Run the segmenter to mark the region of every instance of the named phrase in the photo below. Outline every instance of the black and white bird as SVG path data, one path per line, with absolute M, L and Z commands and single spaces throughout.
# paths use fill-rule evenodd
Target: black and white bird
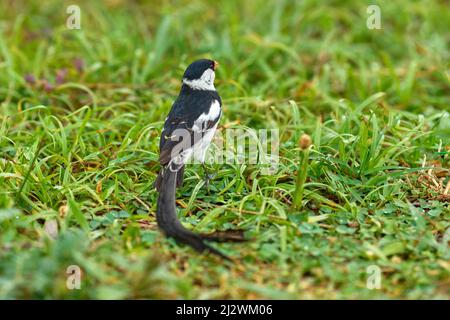
M 176 187 L 182 186 L 185 166 L 190 159 L 204 164 L 206 153 L 214 135 L 222 113 L 222 101 L 214 86 L 215 74 L 218 62 L 207 59 L 201 59 L 190 64 L 183 75 L 182 86 L 178 97 L 174 103 L 165 121 L 160 141 L 160 155 L 159 160 L 161 168 L 154 185 L 159 193 L 156 216 L 159 228 L 164 232 L 166 236 L 171 237 L 180 242 L 191 246 L 198 251 L 208 251 L 228 259 L 221 252 L 207 244 L 204 240 L 217 241 L 241 241 L 240 237 L 230 236 L 219 232 L 212 234 L 197 234 L 185 228 L 178 219 L 176 213 Z

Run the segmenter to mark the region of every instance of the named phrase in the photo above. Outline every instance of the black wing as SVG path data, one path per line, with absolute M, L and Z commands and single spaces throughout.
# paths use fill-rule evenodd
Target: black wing
M 172 150 L 178 143 L 182 142 L 180 139 L 180 134 L 176 135 L 175 133 L 178 133 L 178 129 L 182 129 L 182 132 L 190 133 L 189 132 L 188 120 L 189 114 L 180 112 L 183 108 L 177 105 L 181 102 L 176 101 L 164 124 L 164 128 L 161 134 L 160 145 L 160 156 L 159 160 L 162 166 L 167 165 L 170 161 L 172 157 Z
M 171 109 L 165 122 L 160 141 L 160 156 L 159 160 L 162 166 L 167 165 L 170 161 L 178 152 L 194 145 L 201 137 L 192 130 L 194 123 L 203 113 L 208 112 L 212 103 L 216 100 L 221 104 L 220 96 L 215 92 L 196 91 L 186 95 L 181 94 L 175 102 Z M 217 122 L 219 118 L 217 120 L 208 122 L 204 124 L 203 129 L 211 129 Z M 178 146 L 174 153 L 174 146 Z

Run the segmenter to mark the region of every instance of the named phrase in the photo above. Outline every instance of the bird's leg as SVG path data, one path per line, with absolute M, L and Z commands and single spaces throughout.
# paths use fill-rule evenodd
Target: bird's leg
M 209 192 L 209 182 L 210 178 L 208 172 L 208 171 L 204 163 L 202 163 L 202 166 L 204 174 L 204 180 L 207 191 Z
M 217 175 L 215 174 L 210 174 L 206 167 L 207 166 L 203 163 L 202 162 L 202 166 L 204 173 L 204 177 L 205 185 L 207 189 L 208 193 L 209 191 L 209 184 L 210 180 L 215 179 L 213 178 Z

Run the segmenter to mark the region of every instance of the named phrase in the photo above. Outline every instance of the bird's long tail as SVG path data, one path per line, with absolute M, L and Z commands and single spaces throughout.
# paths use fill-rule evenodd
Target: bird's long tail
M 177 241 L 188 245 L 200 252 L 208 251 L 230 261 L 228 257 L 216 249 L 205 243 L 205 240 L 222 242 L 223 241 L 243 241 L 243 237 L 236 234 L 229 236 L 225 233 L 216 233 L 203 235 L 195 233 L 185 228 L 178 219 L 176 213 L 176 184 L 178 172 L 165 168 L 161 175 L 162 177 L 158 187 L 159 195 L 157 205 L 156 218 L 159 228 L 163 231 L 166 236 L 174 238 Z

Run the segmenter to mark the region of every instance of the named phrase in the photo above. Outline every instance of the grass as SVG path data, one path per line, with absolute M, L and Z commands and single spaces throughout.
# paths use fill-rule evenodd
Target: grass
M 101 2 L 81 1 L 81 30 L 70 30 L 65 26 L 67 1 L 2 1 L 0 12 L 0 298 L 182 298 L 193 299 L 238 298 L 250 299 L 373 298 L 449 298 L 449 163 L 450 141 L 449 94 L 449 18 L 445 1 L 376 1 L 381 8 L 382 30 L 369 30 L 366 26 L 366 4 L 359 1 L 299 2 L 229 1 L 213 5 L 205 1 L 129 2 L 117 0 Z M 179 217 L 187 226 L 201 232 L 242 228 L 253 241 L 242 244 L 219 244 L 220 249 L 237 260 L 233 265 L 202 255 L 163 237 L 157 230 L 154 216 L 157 195 L 152 185 L 158 171 L 158 139 L 163 120 L 179 90 L 181 74 L 190 61 L 200 57 L 212 57 L 222 63 L 215 82 L 224 102 L 224 114 L 219 128 L 278 128 L 280 137 L 280 161 L 277 173 L 265 176 L 261 166 L 249 164 L 210 165 L 219 172 L 206 193 L 198 164 L 187 167 L 185 184 L 178 194 Z M 292 206 L 299 165 L 299 138 L 303 133 L 312 136 L 300 206 Z M 82 270 L 81 290 L 66 289 L 66 268 L 77 264 Z M 377 265 L 382 271 L 381 290 L 367 289 L 368 266 Z

